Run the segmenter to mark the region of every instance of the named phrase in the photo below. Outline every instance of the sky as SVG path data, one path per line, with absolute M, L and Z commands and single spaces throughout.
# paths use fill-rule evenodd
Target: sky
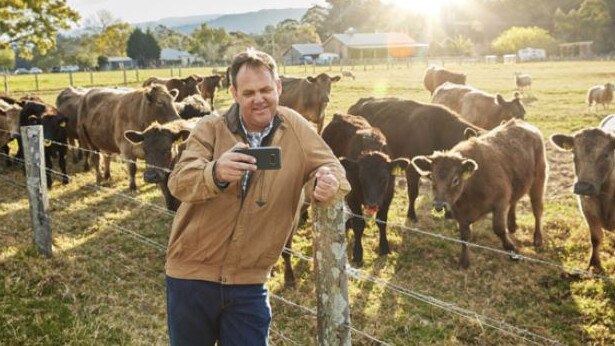
M 115 17 L 129 23 L 136 23 L 156 20 L 169 17 L 182 17 L 207 14 L 224 14 L 257 11 L 261 9 L 284 8 L 308 8 L 315 4 L 323 5 L 327 2 L 323 0 L 229 0 L 166 0 L 162 1 L 158 0 L 67 0 L 68 5 L 79 12 L 83 20 L 95 14 L 101 10 L 107 10 Z

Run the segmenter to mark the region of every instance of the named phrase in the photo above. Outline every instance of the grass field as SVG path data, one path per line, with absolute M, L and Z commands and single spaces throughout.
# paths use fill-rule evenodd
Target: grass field
M 389 216 L 389 239 L 393 253 L 387 256 L 377 256 L 377 226 L 370 220 L 364 236 L 364 273 L 402 289 L 395 290 L 378 282 L 351 278 L 350 286 L 352 326 L 378 340 L 395 345 L 515 345 L 558 343 L 576 345 L 615 345 L 615 285 L 611 279 L 568 276 L 560 266 L 586 269 L 590 253 L 589 233 L 570 190 L 574 179 L 571 155 L 553 150 L 552 144 L 546 144 L 550 168 L 543 224 L 544 247 L 536 250 L 532 245 L 533 221 L 526 197 L 518 208 L 519 230 L 512 237 L 523 255 L 548 262 L 511 261 L 508 256 L 471 247 L 472 267 L 463 271 L 456 266 L 461 246 L 447 240 L 428 236 L 397 226 L 404 223 L 407 199 L 401 180 Z M 164 278 L 164 251 L 173 215 L 160 209 L 165 205 L 156 187 L 143 184 L 139 170 L 139 193 L 130 195 L 124 165 L 115 161 L 112 184 L 96 187 L 94 172 L 82 172 L 81 164 L 68 166 L 73 180 L 66 186 L 55 185 L 50 192 L 51 217 L 54 236 L 54 258 L 42 258 L 33 249 L 24 177 L 19 169 L 0 167 L 0 345 L 85 345 L 100 344 L 167 345 Z M 508 65 L 446 65 L 468 74 L 468 84 L 492 92 L 500 92 L 509 100 L 513 90 L 513 71 L 522 71 L 534 76 L 533 90 L 526 97 L 527 120 L 541 128 L 545 139 L 556 132 L 569 132 L 596 125 L 609 111 L 588 112 L 583 100 L 589 86 L 615 80 L 615 62 L 561 62 Z M 334 85 L 328 113 L 343 112 L 361 96 L 398 96 L 428 102 L 429 94 L 421 87 L 425 64 L 408 67 L 404 64 L 388 69 L 384 66 L 355 67 L 356 81 L 345 79 Z M 302 309 L 272 297 L 273 317 L 271 344 L 315 344 L 316 319 Z M 283 288 L 282 260 L 268 286 L 271 293 L 299 305 L 315 310 L 315 287 L 310 262 L 293 257 L 298 283 L 294 290 Z M 432 219 L 429 182 L 421 182 L 417 229 L 458 239 L 455 223 Z M 490 248 L 502 249 L 489 218 L 474 224 L 471 241 Z M 608 276 L 615 278 L 615 234 L 606 232 L 600 255 Z M 311 257 L 312 251 L 311 229 L 308 225 L 295 235 L 293 249 Z M 443 308 L 416 299 L 418 293 L 452 304 Z M 220 92 L 215 105 L 223 110 L 232 102 L 228 93 Z M 379 342 L 353 333 L 354 345 L 375 345 Z M 39 93 L 47 102 L 54 102 L 57 91 Z M 305 75 L 304 68 L 288 69 L 286 74 Z M 460 309 L 472 312 L 473 318 L 459 316 Z M 53 81 L 59 90 L 68 82 Z M 316 72 L 327 71 L 328 67 L 319 67 Z M 352 232 L 347 239 L 352 244 Z

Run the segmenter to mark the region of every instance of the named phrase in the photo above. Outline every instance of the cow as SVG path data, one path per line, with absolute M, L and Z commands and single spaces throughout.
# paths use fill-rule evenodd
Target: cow
M 513 100 L 507 101 L 499 94 L 492 95 L 479 90 L 475 90 L 467 93 L 463 96 L 462 102 L 462 108 L 460 114 L 462 118 L 479 127 L 490 130 L 501 124 L 504 121 L 515 118 L 524 120 L 526 111 L 518 92 L 513 92 Z
M 9 155 L 9 150 L 8 143 L 19 135 L 19 119 L 21 111 L 21 106 L 16 103 L 10 104 L 0 99 L 0 148 L 5 157 L 5 165 L 8 166 L 11 164 L 11 159 Z
M 66 129 L 67 143 L 73 147 L 72 154 L 73 163 L 77 163 L 82 157 L 82 151 L 77 146 L 78 135 L 77 128 L 77 119 L 79 107 L 82 98 L 89 89 L 79 88 L 74 88 L 70 85 L 59 93 L 56 99 L 56 106 L 58 113 L 66 117 L 67 122 L 65 129 Z
M 223 77 L 219 75 L 209 75 L 211 76 L 201 77 L 202 81 L 199 83 L 198 87 L 200 91 L 200 95 L 201 95 L 203 99 L 211 101 L 210 102 L 211 109 L 215 109 L 214 101 L 215 93 L 216 89 L 221 87 L 220 81 L 221 81 Z
M 341 72 L 342 76 L 343 77 L 352 78 L 353 81 L 354 79 L 355 81 L 356 77 L 352 71 L 344 70 Z
M 136 151 L 142 148 L 147 167 L 144 173 L 144 182 L 151 183 L 157 184 L 163 195 L 167 209 L 176 212 L 181 202 L 172 196 L 167 186 L 168 177 L 177 160 L 185 148 L 185 142 L 195 124 L 182 119 L 161 124 L 155 121 L 142 131 L 128 130 L 124 132 L 124 138 L 134 146 Z
M 441 67 L 435 66 L 433 65 L 426 69 L 423 81 L 426 90 L 428 90 L 432 96 L 436 88 L 442 84 L 448 81 L 457 84 L 462 84 L 462 85 L 466 83 L 466 75 L 462 73 L 453 72 Z
M 190 119 L 196 117 L 201 117 L 213 113 L 208 103 L 200 95 L 196 95 L 192 95 L 186 98 L 180 102 L 174 102 L 174 106 L 182 119 Z
M 130 191 L 136 191 L 136 184 L 135 180 L 136 168 L 135 159 L 144 157 L 142 150 L 135 150 L 131 143 L 125 139 L 124 132 L 128 130 L 143 130 L 156 120 L 161 124 L 171 121 L 180 119 L 173 103 L 178 94 L 177 90 L 168 91 L 164 85 L 155 84 L 152 86 L 132 91 L 103 88 L 93 88 L 84 95 L 79 109 L 78 122 L 79 142 L 88 149 L 108 153 L 120 153 L 123 159 L 127 160 Z M 99 155 L 94 155 L 94 162 L 96 170 L 97 183 L 102 183 L 103 177 L 100 172 Z M 105 179 L 109 178 L 108 165 L 105 172 Z
M 282 87 L 282 92 L 279 99 L 279 104 L 293 109 L 299 113 L 308 120 L 316 124 L 318 133 L 321 133 L 324 125 L 325 115 L 325 109 L 330 100 L 331 83 L 339 81 L 342 77 L 338 76 L 331 77 L 324 72 L 315 77 L 309 76 L 305 78 L 285 77 L 281 75 Z
M 571 135 L 565 134 L 553 134 L 549 140 L 560 150 L 572 152 L 573 156 L 575 175 L 575 181 L 572 192 L 578 196 L 579 206 L 588 227 L 591 238 L 592 250 L 588 270 L 593 269 L 600 273 L 604 272 L 599 255 L 599 248 L 604 235 L 603 230 L 612 232 L 615 228 L 615 173 L 614 169 L 615 163 L 615 135 L 611 128 L 603 127 L 599 128 L 587 128 L 576 132 Z
M 610 83 L 606 83 L 603 85 L 597 85 L 590 88 L 587 93 L 586 101 L 588 105 L 588 110 L 592 110 L 593 107 L 594 111 L 597 104 L 602 104 L 603 109 L 608 109 L 610 104 L 613 99 L 613 85 Z
M 45 164 L 47 171 L 47 187 L 52 188 L 52 158 L 58 157 L 58 164 L 62 173 L 62 184 L 69 184 L 69 179 L 66 168 L 66 156 L 68 149 L 67 130 L 68 118 L 61 114 L 59 114 L 56 109 L 55 112 L 49 112 L 45 114 L 39 119 L 32 115 L 32 121 L 38 121 L 43 127 Z
M 473 87 L 449 82 L 446 82 L 436 88 L 433 94 L 431 102 L 435 104 L 440 104 L 445 106 L 449 108 L 455 112 L 461 115 L 463 98 L 467 93 L 478 90 Z
M 362 116 L 367 119 L 372 126 L 380 129 L 386 137 L 388 147 L 392 158 L 404 157 L 410 159 L 418 155 L 428 155 L 438 150 L 447 150 L 465 139 L 468 132 L 482 133 L 484 130 L 467 122 L 446 107 L 392 97 L 380 99 L 369 97 L 361 99 L 349 108 L 347 113 Z M 418 195 L 419 181 L 419 174 L 410 166 L 406 171 L 408 199 L 408 207 L 406 224 L 410 225 L 412 221 L 417 221 L 415 209 L 415 202 Z
M 191 95 L 198 94 L 200 93 L 199 88 L 199 84 L 203 81 L 202 77 L 195 75 L 191 75 L 183 79 L 177 78 L 169 78 L 151 77 L 145 80 L 142 86 L 146 87 L 150 86 L 154 84 L 160 84 L 165 85 L 168 90 L 176 89 L 178 91 L 178 95 L 176 98 L 176 102 L 180 102 L 185 98 Z
M 40 118 L 46 114 L 56 114 L 57 110 L 53 107 L 43 102 L 37 101 L 38 97 L 34 97 L 24 96 L 18 102 L 22 107 L 19 118 L 19 126 L 27 126 L 40 124 Z M 23 152 L 23 145 L 21 136 L 19 133 L 17 137 L 18 149 L 15 158 L 23 160 L 24 155 Z
M 332 120 L 325 128 L 322 133 L 323 139 L 330 147 L 345 168 L 347 177 L 351 186 L 351 192 L 345 197 L 348 205 L 353 214 L 346 224 L 346 229 L 352 228 L 355 236 L 353 251 L 353 261 L 359 265 L 363 264 L 363 256 L 362 237 L 366 222 L 362 216 L 373 217 L 375 213 L 378 220 L 379 236 L 379 255 L 385 255 L 390 253 L 386 232 L 386 225 L 390 204 L 394 195 L 395 178 L 392 172 L 405 170 L 409 165 L 409 160 L 404 158 L 391 160 L 389 156 L 385 137 L 380 130 L 374 128 L 363 117 L 350 115 L 335 114 Z
M 513 119 L 483 135 L 458 144 L 447 152 L 437 152 L 429 156 L 420 155 L 412 159 L 412 164 L 420 175 L 431 178 L 433 189 L 433 212 L 438 213 L 451 212 L 458 225 L 462 241 L 466 242 L 470 241 L 470 228 L 472 224 L 492 212 L 493 231 L 500 239 L 505 250 L 515 254 L 517 250 L 507 234 L 516 232 L 516 205 L 519 199 L 525 195 L 529 195 L 535 222 L 533 242 L 535 247 L 542 246 L 542 238 L 541 221 L 543 209 L 543 201 L 546 184 L 547 168 L 546 154 L 542 135 L 537 128 L 521 120 Z M 459 263 L 462 268 L 468 268 L 470 264 L 467 244 L 463 243 Z
M 514 72 L 514 79 L 517 90 L 520 91 L 531 90 L 532 80 L 531 76 L 527 74 L 524 74 L 520 72 Z

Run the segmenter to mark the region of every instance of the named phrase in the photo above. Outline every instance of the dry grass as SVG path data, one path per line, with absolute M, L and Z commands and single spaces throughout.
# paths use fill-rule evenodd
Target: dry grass
M 113 181 L 106 187 L 95 187 L 93 172 L 82 173 L 80 165 L 69 165 L 69 174 L 74 178 L 68 186 L 55 185 L 50 193 L 55 255 L 50 259 L 41 257 L 33 250 L 23 173 L 17 168 L 0 168 L 0 265 L 0 343 L 9 345 L 104 344 L 166 344 L 164 276 L 164 249 L 173 216 L 149 205 L 164 206 L 163 201 L 155 186 L 141 184 L 136 195 L 129 194 L 125 169 L 117 161 L 113 166 Z M 394 253 L 384 257 L 377 256 L 377 229 L 371 220 L 364 236 L 365 258 L 364 272 L 410 291 L 422 293 L 490 318 L 566 344 L 585 345 L 607 345 L 615 343 L 615 289 L 612 281 L 600 279 L 577 279 L 564 275 L 561 268 L 523 261 L 513 262 L 506 256 L 479 249 L 471 249 L 472 266 L 466 271 L 457 268 L 460 245 L 395 226 L 404 222 L 407 199 L 405 190 L 399 186 L 390 214 L 389 240 Z M 352 279 L 350 285 L 352 323 L 355 328 L 389 344 L 488 345 L 517 345 L 546 342 L 526 335 L 527 341 L 481 323 L 479 318 L 467 318 L 416 300 L 407 295 L 368 281 Z M 452 65 L 452 69 L 466 71 L 470 85 L 510 97 L 514 85 L 513 72 L 520 71 L 533 75 L 533 93 L 527 100 L 528 120 L 540 128 L 546 138 L 555 132 L 568 132 L 595 125 L 609 112 L 588 113 L 583 103 L 587 87 L 615 79 L 615 62 L 563 62 L 510 65 Z M 532 246 L 533 219 L 525 198 L 518 210 L 520 228 L 513 237 L 522 254 L 560 265 L 585 268 L 589 259 L 589 235 L 570 190 L 573 180 L 571 157 L 548 146 L 550 172 L 543 225 L 546 245 L 540 250 Z M 343 112 L 360 97 L 392 95 L 427 101 L 430 95 L 421 88 L 424 65 L 415 65 L 408 69 L 405 64 L 389 69 L 355 67 L 356 80 L 343 80 L 334 86 L 328 113 Z M 297 307 L 272 299 L 274 314 L 271 344 L 315 344 L 316 320 Z M 316 307 L 311 262 L 293 258 L 299 285 L 293 290 L 283 289 L 281 260 L 277 274 L 268 284 L 271 292 L 298 304 L 312 308 Z M 430 201 L 428 182 L 423 182 L 418 202 L 419 229 L 456 238 L 455 225 L 448 221 L 432 220 L 429 215 Z M 473 226 L 472 242 L 497 249 L 502 248 L 487 219 Z M 608 232 L 601 251 L 604 267 L 612 278 L 615 272 L 615 236 Z M 310 256 L 312 251 L 310 227 L 299 230 L 293 249 Z M 216 107 L 223 110 L 231 101 L 228 93 L 221 92 Z M 353 344 L 370 345 L 377 343 L 359 335 L 353 335 Z M 53 103 L 56 93 L 46 93 L 41 96 Z M 286 73 L 305 75 L 302 67 Z

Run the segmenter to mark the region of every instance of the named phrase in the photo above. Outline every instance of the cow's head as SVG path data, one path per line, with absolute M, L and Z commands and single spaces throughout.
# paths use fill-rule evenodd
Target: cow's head
M 47 106 L 43 103 L 35 101 L 23 101 L 20 104 L 22 107 L 20 114 L 20 125 L 22 126 L 35 125 L 39 123 L 37 122 L 33 124 L 32 123 L 31 115 L 40 118 L 46 112 Z
M 521 102 L 521 98 L 520 93 L 514 91 L 513 95 L 513 99 L 510 101 L 506 101 L 500 94 L 496 94 L 496 102 L 501 108 L 501 113 L 505 119 L 517 118 L 523 120 L 526 112 L 523 103 Z
M 44 144 L 45 147 L 50 147 L 56 142 L 63 143 L 67 143 L 66 127 L 68 120 L 65 116 L 58 114 L 44 114 L 40 119 L 40 124 L 43 126 Z
M 466 183 L 478 168 L 477 164 L 474 160 L 465 158 L 458 154 L 448 153 L 436 153 L 430 156 L 418 156 L 412 159 L 412 165 L 420 175 L 431 179 L 433 191 L 433 205 L 435 212 L 441 214 L 446 211 L 452 211 L 452 207 L 462 194 Z
M 144 93 L 145 98 L 147 101 L 148 107 L 147 114 L 140 116 L 150 117 L 156 120 L 166 120 L 169 118 L 178 118 L 179 116 L 173 104 L 179 93 L 176 89 L 169 90 L 163 85 L 154 84 L 154 85 L 145 88 Z
M 598 128 L 591 128 L 579 131 L 572 135 L 558 134 L 553 135 L 550 139 L 553 144 L 561 150 L 570 151 L 573 153 L 576 179 L 574 186 L 574 193 L 579 195 L 590 196 L 595 196 L 599 194 L 602 185 L 611 175 L 615 162 L 614 152 L 615 146 L 615 137 L 611 134 L 604 131 Z
M 155 122 L 143 131 L 132 131 L 134 130 L 125 131 L 124 136 L 128 141 L 134 145 L 141 145 L 145 155 L 146 169 L 144 173 L 144 180 L 148 183 L 157 183 L 164 182 L 168 176 L 171 168 L 178 154 L 178 146 L 183 144 L 190 134 L 190 130 L 184 128 L 168 126 L 170 124 L 162 125 Z
M 409 160 L 404 158 L 399 158 L 392 161 L 389 159 L 388 155 L 376 151 L 363 154 L 356 159 L 341 158 L 340 160 L 346 171 L 349 180 L 353 189 L 359 186 L 363 204 L 363 213 L 371 218 L 382 206 L 388 194 L 393 194 L 393 186 L 391 183 L 394 178 L 394 172 L 397 170 L 405 170 L 409 165 Z
M 183 119 L 189 119 L 195 117 L 201 117 L 212 113 L 211 109 L 208 103 L 199 95 L 192 95 L 179 102 L 175 102 L 174 105 L 179 115 Z
M 331 88 L 331 83 L 339 81 L 342 77 L 340 76 L 331 77 L 325 73 L 322 73 L 315 77 L 308 76 L 307 81 L 311 83 L 315 86 L 318 91 L 318 102 L 323 103 L 329 103 L 330 99 L 329 99 Z
M 5 110 L 0 110 L 0 116 L 6 117 L 8 125 L 9 138 L 12 139 L 17 138 L 19 135 L 20 123 L 20 119 L 21 107 L 16 103 Z

